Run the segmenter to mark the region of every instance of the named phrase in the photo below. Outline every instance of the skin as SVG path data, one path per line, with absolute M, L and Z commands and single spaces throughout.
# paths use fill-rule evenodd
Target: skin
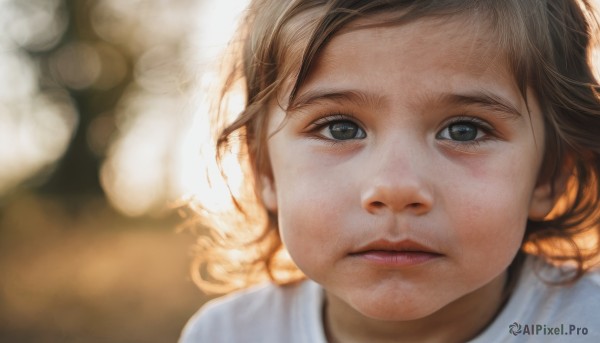
M 264 179 L 262 193 L 267 208 L 277 213 L 282 240 L 296 264 L 310 278 L 322 285 L 326 292 L 325 327 L 330 342 L 396 342 L 403 341 L 458 342 L 474 337 L 489 325 L 501 307 L 501 295 L 506 279 L 506 270 L 520 248 L 527 219 L 543 217 L 553 207 L 548 184 L 538 184 L 537 178 L 542 160 L 544 136 L 542 117 L 534 95 L 529 93 L 529 113 L 508 66 L 486 26 L 459 17 L 441 20 L 427 18 L 399 26 L 347 30 L 335 36 L 325 48 L 298 93 L 297 101 L 285 111 L 274 105 L 270 114 L 268 148 L 274 179 Z M 421 263 L 397 266 L 377 264 L 355 253 L 367 244 L 380 239 L 392 241 L 413 240 L 436 252 L 436 256 Z M 450 128 L 466 129 L 476 133 L 473 139 L 457 141 Z M 342 127 L 351 138 L 342 140 L 331 130 Z M 491 106 L 489 98 L 498 102 Z

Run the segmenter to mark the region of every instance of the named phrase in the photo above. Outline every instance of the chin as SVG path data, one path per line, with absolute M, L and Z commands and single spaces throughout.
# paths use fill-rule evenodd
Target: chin
M 429 303 L 424 303 L 416 301 L 391 301 L 387 300 L 361 304 L 355 304 L 354 308 L 363 315 L 376 320 L 387 321 L 406 321 L 417 320 L 428 316 L 439 310 L 442 306 L 435 306 Z

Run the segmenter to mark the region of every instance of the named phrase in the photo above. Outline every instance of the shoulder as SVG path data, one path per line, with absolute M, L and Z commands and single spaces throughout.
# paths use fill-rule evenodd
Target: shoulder
M 600 311 L 600 273 L 597 269 L 588 271 L 579 279 L 573 283 L 561 284 L 554 284 L 547 281 L 560 280 L 565 273 L 569 274 L 569 268 L 559 268 L 546 265 L 537 273 L 530 271 L 531 275 L 524 276 L 525 280 L 520 294 L 515 294 L 514 302 L 521 305 L 514 307 L 519 310 L 515 312 L 517 323 L 520 316 L 525 324 L 545 325 L 548 327 L 561 328 L 561 332 L 575 335 L 575 337 L 570 337 L 569 341 L 578 342 L 600 341 L 600 319 L 597 315 Z M 585 331 L 585 335 L 576 334 L 578 328 Z
M 494 342 L 503 342 L 512 339 L 519 339 L 518 335 L 527 335 L 528 341 L 543 342 L 547 339 L 558 338 L 553 333 L 558 332 L 562 335 L 569 335 L 569 342 L 579 342 L 600 341 L 600 319 L 597 315 L 600 311 L 600 273 L 598 269 L 589 271 L 575 282 L 564 284 L 552 283 L 569 273 L 569 268 L 559 268 L 545 264 L 540 259 L 529 257 L 523 269 L 518 284 L 504 308 L 493 323 L 481 337 Z M 520 331 L 512 333 L 519 327 Z M 577 327 L 581 330 L 577 335 Z M 582 334 L 584 327 L 586 334 Z
M 528 297 L 532 297 L 538 300 L 545 310 L 557 310 L 553 317 L 574 318 L 589 314 L 596 313 L 600 310 L 600 274 L 600 270 L 594 269 L 587 271 L 581 278 L 574 282 L 568 283 L 553 283 L 553 281 L 564 279 L 564 276 L 569 274 L 572 268 L 565 267 L 561 268 L 555 267 L 532 260 L 542 266 L 538 269 L 530 268 L 527 272 L 531 275 L 523 275 L 524 281 L 522 284 L 521 298 Z M 600 318 L 594 315 L 595 319 L 595 325 L 600 324 Z
M 309 280 L 289 286 L 281 286 L 270 284 L 263 285 L 238 292 L 213 300 L 202 307 L 187 323 L 180 339 L 180 343 L 211 342 L 222 342 L 265 341 L 266 335 L 275 342 L 279 341 L 282 335 L 292 333 L 299 330 L 303 330 L 302 325 L 312 325 L 311 321 L 316 320 L 311 318 L 321 302 L 320 288 Z

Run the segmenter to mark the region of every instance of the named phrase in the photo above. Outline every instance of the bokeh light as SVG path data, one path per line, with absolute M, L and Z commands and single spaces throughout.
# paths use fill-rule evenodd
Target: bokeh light
M 29 342 L 174 342 L 184 323 L 207 298 L 194 286 L 189 273 L 193 239 L 185 232 L 174 234 L 181 221 L 171 204 L 184 197 L 202 198 L 214 209 L 228 202 L 224 182 L 205 183 L 208 175 L 217 176 L 216 166 L 209 162 L 215 150 L 205 145 L 210 138 L 208 93 L 219 79 L 214 71 L 246 1 L 174 0 L 165 1 L 131 0 L 0 0 L 0 203 L 0 268 L 4 276 L 0 281 L 0 341 Z M 225 162 L 227 169 L 237 170 L 235 158 Z M 237 180 L 234 189 L 242 184 L 238 173 Z
M 77 113 L 67 92 L 56 90 L 40 90 L 38 83 L 38 66 L 33 58 L 22 51 L 24 49 L 35 51 L 46 49 L 55 45 L 63 34 L 67 24 L 66 17 L 60 1 L 50 1 L 40 0 L 27 2 L 13 1 L 0 1 L 0 25 L 5 33 L 0 36 L 0 166 L 0 196 L 35 175 L 49 169 L 63 154 L 67 148 L 72 134 L 77 125 L 78 120 Z
M 62 47 L 52 55 L 49 62 L 51 75 L 57 82 L 70 89 L 79 90 L 90 87 L 97 80 L 101 74 L 102 70 L 101 60 L 96 50 L 92 44 L 84 42 L 74 42 Z
M 128 215 L 135 216 L 160 213 L 166 202 L 174 202 L 181 198 L 192 196 L 220 209 L 228 203 L 225 183 L 217 181 L 218 173 L 215 165 L 210 163 L 215 151 L 205 144 L 211 139 L 209 129 L 209 94 L 219 80 L 213 69 L 218 67 L 218 57 L 226 47 L 236 25 L 236 21 L 247 2 L 243 0 L 223 2 L 203 2 L 195 11 L 190 11 L 188 2 L 183 1 L 181 7 L 171 6 L 166 16 L 161 16 L 165 8 L 156 7 L 157 13 L 150 13 L 150 8 L 140 16 L 151 17 L 153 25 L 148 26 L 149 21 L 141 17 L 124 19 L 129 14 L 116 14 L 131 5 L 109 0 L 97 6 L 94 13 L 97 21 L 94 26 L 99 35 L 116 42 L 123 38 L 116 32 L 126 28 L 134 31 L 138 41 L 130 51 L 139 53 L 134 68 L 135 83 L 121 100 L 117 115 L 120 136 L 113 145 L 102 169 L 101 179 L 103 187 L 113 205 Z M 235 176 L 241 181 L 241 172 L 236 173 L 236 161 L 228 161 Z M 113 19 L 113 25 L 105 26 L 99 18 Z M 146 24 L 138 27 L 127 26 L 132 21 Z M 168 30 L 156 32 L 157 27 L 172 27 Z M 206 181 L 209 175 L 215 181 L 209 185 Z M 180 24 L 187 17 L 188 26 Z M 178 17 L 174 15 L 177 8 L 181 10 Z M 178 49 L 182 50 L 179 55 L 172 53 Z M 202 18 L 198 18 L 196 13 L 202 13 Z
M 0 3 L 0 21 L 7 34 L 0 35 L 0 137 L 0 161 L 3 167 L 0 173 L 0 194 L 5 193 L 23 182 L 52 168 L 62 157 L 78 127 L 80 113 L 66 91 L 109 90 L 118 86 L 131 77 L 116 106 L 108 112 L 95 115 L 85 129 L 88 148 L 103 160 L 100 175 L 100 183 L 111 204 L 121 212 L 130 216 L 159 215 L 169 208 L 169 203 L 185 196 L 199 196 L 210 202 L 220 197 L 226 202 L 222 191 L 225 185 L 215 181 L 211 191 L 206 184 L 207 173 L 217 173 L 215 166 L 208 166 L 207 162 L 215 151 L 202 146 L 208 142 L 209 93 L 218 81 L 214 69 L 218 67 L 220 55 L 225 49 L 247 0 L 217 2 L 196 0 L 160 1 L 132 1 L 102 0 L 86 2 L 89 12 L 91 35 L 59 45 L 70 23 L 64 4 L 59 0 L 15 1 L 5 0 Z M 40 89 L 40 68 L 46 68 L 52 90 Z M 44 63 L 23 51 L 52 51 Z
M 66 12 L 60 0 L 39 0 L 17 1 L 5 1 L 0 4 L 2 20 L 5 31 L 8 37 L 12 38 L 15 44 L 31 51 L 38 51 L 47 50 L 57 44 L 65 31 L 68 23 Z
M 68 145 L 71 135 L 77 122 L 77 116 L 68 96 L 63 93 L 54 94 L 42 93 L 33 94 L 25 101 L 18 103 L 5 103 L 0 109 L 0 156 L 2 160 L 2 168 L 0 168 L 0 194 L 43 169 L 51 166 L 55 161 L 61 157 Z

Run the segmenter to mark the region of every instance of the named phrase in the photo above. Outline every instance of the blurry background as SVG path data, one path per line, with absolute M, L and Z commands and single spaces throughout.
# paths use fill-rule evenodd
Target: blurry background
M 188 272 L 194 239 L 193 233 L 177 229 L 182 221 L 174 208 L 183 195 L 204 192 L 203 161 L 199 152 L 200 143 L 206 139 L 207 126 L 201 119 L 207 109 L 203 96 L 215 79 L 215 62 L 231 34 L 245 0 L 0 0 L 0 342 L 175 342 L 185 322 L 207 298 L 193 284 Z
M 175 209 L 181 198 L 190 195 L 212 196 L 206 188 L 206 163 L 200 148 L 208 133 L 206 93 L 215 82 L 216 64 L 246 0 L 0 0 L 0 342 L 175 342 L 185 322 L 208 298 L 193 285 L 189 271 L 194 234 L 180 229 L 182 220 Z

